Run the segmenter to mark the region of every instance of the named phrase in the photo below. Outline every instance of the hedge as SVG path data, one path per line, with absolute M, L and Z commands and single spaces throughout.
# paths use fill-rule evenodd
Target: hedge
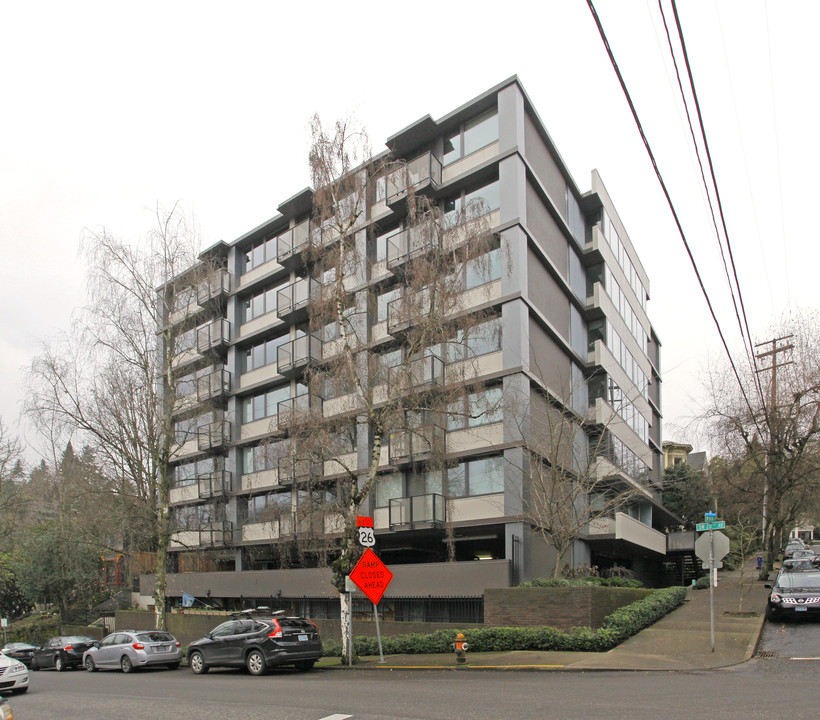
M 643 588 L 643 584 L 640 580 L 623 578 L 619 577 L 606 578 L 594 576 L 573 579 L 559 578 L 535 578 L 531 580 L 520 584 L 518 587 L 526 588 L 541 587 L 584 587 L 592 585 L 604 587 L 639 588 Z
M 685 600 L 687 589 L 682 587 L 671 587 L 654 592 L 645 598 L 617 610 L 605 618 L 597 632 L 588 627 L 573 628 L 566 631 L 547 626 L 467 629 L 463 631 L 472 652 L 513 651 L 517 650 L 536 651 L 572 651 L 605 652 L 666 615 Z M 436 654 L 452 652 L 456 628 L 427 634 L 411 634 L 382 637 L 383 652 L 387 654 Z M 355 653 L 360 656 L 374 656 L 379 653 L 378 642 L 374 637 L 359 636 L 354 639 Z M 343 654 L 341 641 L 332 640 L 324 643 L 324 656 L 339 657 Z

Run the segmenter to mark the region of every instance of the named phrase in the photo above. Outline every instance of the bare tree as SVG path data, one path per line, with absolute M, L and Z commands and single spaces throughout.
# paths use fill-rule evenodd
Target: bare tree
M 14 526 L 18 518 L 22 500 L 20 490 L 20 485 L 23 479 L 22 453 L 19 439 L 12 435 L 0 416 L 0 536 L 9 542 L 12 538 Z M 3 546 L 0 550 L 9 551 L 8 543 L 4 542 Z
M 119 498 L 123 546 L 128 550 L 149 550 L 157 553 L 155 593 L 156 623 L 159 628 L 165 627 L 165 590 L 166 554 L 172 529 L 169 501 L 173 459 L 185 440 L 176 433 L 175 420 L 183 402 L 192 362 L 205 362 L 195 353 L 201 309 L 197 303 L 197 291 L 218 269 L 197 256 L 198 244 L 195 229 L 176 206 L 169 211 L 157 208 L 156 225 L 139 244 L 131 245 L 104 229 L 87 233 L 83 248 L 88 265 L 89 303 L 80 313 L 70 333 L 47 345 L 31 365 L 28 377 L 29 394 L 25 410 L 38 426 L 59 428 L 68 437 L 76 433 L 92 447 L 111 492 Z
M 744 487 L 748 493 L 756 495 L 765 527 L 763 578 L 771 571 L 774 556 L 775 540 L 797 520 L 808 499 L 815 496 L 820 482 L 820 353 L 817 315 L 805 313 L 775 330 L 775 337 L 790 337 L 790 357 L 780 356 L 777 369 L 763 363 L 761 378 L 768 378 L 768 384 L 763 380 L 757 392 L 753 370 L 740 375 L 746 393 L 741 393 L 738 384 L 725 367 L 715 367 L 710 371 L 707 381 L 708 402 L 701 416 L 720 455 L 734 462 L 750 466 L 751 470 L 736 476 L 735 482 L 750 481 L 755 484 Z
M 472 280 L 480 276 L 487 278 L 498 261 L 498 239 L 489 230 L 486 204 L 479 199 L 461 204 L 446 214 L 424 194 L 425 186 L 435 182 L 436 160 L 431 154 L 413 163 L 372 158 L 364 131 L 351 122 L 340 122 L 328 129 L 314 116 L 310 166 L 314 190 L 313 230 L 309 247 L 304 251 L 309 277 L 304 281 L 316 283 L 309 310 L 310 341 L 317 343 L 312 363 L 305 373 L 308 395 L 294 399 L 291 412 L 279 415 L 278 426 L 289 434 L 278 446 L 280 475 L 297 483 L 296 532 L 301 531 L 301 543 L 319 560 L 330 559 L 334 584 L 340 594 L 342 637 L 347 642 L 350 605 L 344 582 L 361 553 L 355 542 L 356 518 L 376 488 L 380 472 L 399 462 L 412 462 L 440 472 L 446 467 L 444 436 L 449 417 L 468 412 L 458 401 L 479 388 L 477 361 L 471 349 L 480 340 L 500 342 L 499 327 L 489 302 L 490 285 Z M 389 239 L 384 258 L 368 256 L 367 203 L 378 192 L 406 210 L 404 229 Z M 446 485 L 436 488 L 446 495 Z
M 611 431 L 616 424 L 623 421 L 612 411 L 603 422 L 595 417 L 594 407 L 585 416 L 572 409 L 570 400 L 579 390 L 573 387 L 560 398 L 541 388 L 530 388 L 528 398 L 505 398 L 511 409 L 504 414 L 516 421 L 524 450 L 521 465 L 517 468 L 523 479 L 520 498 L 522 520 L 554 550 L 553 578 L 560 577 L 566 562 L 566 556 L 577 540 L 591 532 L 614 532 L 612 526 L 616 512 L 625 510 L 630 503 L 642 498 L 649 499 L 649 493 L 642 485 L 642 478 L 634 478 L 634 470 L 621 467 L 612 449 Z M 518 412 L 511 408 L 528 406 L 530 412 Z M 586 383 L 580 389 L 586 393 Z

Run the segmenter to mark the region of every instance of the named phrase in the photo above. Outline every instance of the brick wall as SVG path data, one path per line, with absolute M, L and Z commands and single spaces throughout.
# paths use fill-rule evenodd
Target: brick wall
M 550 626 L 562 629 L 573 627 L 587 626 L 596 629 L 602 624 L 604 618 L 615 610 L 651 594 L 652 590 L 625 588 L 594 587 L 516 588 L 486 589 L 484 597 L 484 613 L 485 625 L 489 627 Z

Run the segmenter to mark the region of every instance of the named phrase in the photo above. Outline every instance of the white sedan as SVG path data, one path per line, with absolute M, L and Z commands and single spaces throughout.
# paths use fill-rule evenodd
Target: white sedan
M 0 692 L 9 692 L 17 694 L 25 693 L 28 689 L 29 685 L 29 670 L 25 665 L 17 660 L 0 653 Z

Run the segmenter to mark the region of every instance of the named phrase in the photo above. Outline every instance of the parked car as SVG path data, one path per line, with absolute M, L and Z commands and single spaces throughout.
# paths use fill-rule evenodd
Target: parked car
M 125 674 L 138 668 L 161 665 L 173 670 L 179 667 L 182 657 L 181 643 L 171 634 L 163 631 L 145 631 L 123 630 L 108 635 L 101 641 L 86 650 L 83 657 L 83 664 L 90 673 L 100 669 L 121 669 Z
M 786 544 L 782 550 L 782 552 L 784 559 L 791 558 L 794 552 L 810 549 L 803 541 L 798 538 L 791 538 Z
M 84 652 L 95 644 L 96 639 L 86 636 L 58 636 L 50 639 L 42 646 L 34 651 L 32 658 L 31 670 L 36 670 L 48 668 L 53 668 L 59 671 L 64 671 L 70 668 L 82 666 Z
M 788 617 L 798 619 L 820 615 L 820 570 L 811 559 L 784 560 L 773 585 L 766 585 L 771 591 L 767 606 L 766 617 L 771 620 L 778 620 Z
M 29 685 L 29 669 L 20 661 L 0 653 L 0 692 L 9 692 L 17 694 L 25 693 L 28 689 Z M 4 717 L 0 714 L 0 718 Z
M 318 628 L 308 619 L 297 617 L 288 617 L 268 611 L 241 614 L 236 618 L 221 624 L 203 638 L 190 644 L 187 653 L 188 665 L 194 674 L 206 673 L 211 667 L 244 667 L 252 675 L 263 675 L 269 668 L 292 664 L 299 671 L 309 671 L 322 655 L 322 644 Z
M 4 654 L 17 660 L 29 667 L 31 666 L 31 660 L 33 653 L 38 647 L 27 643 L 13 642 L 5 645 L 0 651 Z

